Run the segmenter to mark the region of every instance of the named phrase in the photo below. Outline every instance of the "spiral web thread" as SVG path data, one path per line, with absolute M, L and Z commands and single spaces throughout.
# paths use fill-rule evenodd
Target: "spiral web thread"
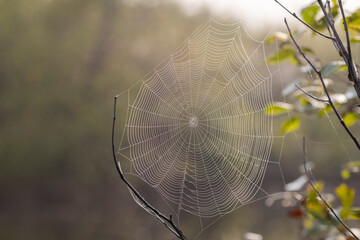
M 181 211 L 185 211 L 202 219 L 207 218 L 220 217 L 252 201 L 269 196 L 269 192 L 261 187 L 267 167 L 271 165 L 280 168 L 280 162 L 269 160 L 274 137 L 272 116 L 263 114 L 268 103 L 272 101 L 272 74 L 267 66 L 259 70 L 259 65 L 265 65 L 265 42 L 252 39 L 241 24 L 222 24 L 211 19 L 199 27 L 177 50 L 136 85 L 138 89 L 133 93 L 134 86 L 123 93 L 128 95 L 128 107 L 126 123 L 118 153 L 130 162 L 130 173 L 138 177 L 155 189 L 161 196 L 175 207 L 174 212 L 179 216 Z M 256 46 L 252 49 L 245 49 L 243 42 L 250 39 Z

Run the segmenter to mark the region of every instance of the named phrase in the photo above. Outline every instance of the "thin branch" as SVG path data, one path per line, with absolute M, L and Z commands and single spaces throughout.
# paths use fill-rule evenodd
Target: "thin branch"
M 330 4 L 330 0 L 327 0 L 326 2 L 327 8 L 328 6 L 328 11 L 330 18 L 333 24 L 335 22 L 333 16 Z
M 290 14 L 303 24 L 314 32 L 325 38 L 335 41 L 333 40 L 337 40 L 334 37 L 326 35 L 320 32 L 305 22 L 294 13 L 289 10 L 282 4 L 277 0 L 274 0 L 274 1 Z
M 333 21 L 331 19 L 329 15 L 326 10 L 326 8 L 323 3 L 322 0 L 318 0 L 318 3 L 324 15 L 326 20 L 330 27 L 334 35 L 335 40 L 338 46 L 339 46 L 340 52 L 339 52 L 342 57 L 345 58 L 345 62 L 347 62 L 347 58 L 348 54 L 341 40 L 341 39 L 338 34 Z
M 350 39 L 349 34 L 348 27 L 344 11 L 342 4 L 342 0 L 338 0 L 339 4 L 339 6 L 341 13 L 346 36 L 347 46 L 349 62 L 352 64 L 353 60 L 352 61 L 352 56 L 350 43 Z
M 347 126 L 334 105 L 326 86 L 324 81 L 322 75 L 321 71 L 318 70 L 301 49 L 300 47 L 294 38 L 288 25 L 286 18 L 284 18 L 284 21 L 288 30 L 290 36 L 294 44 L 295 45 L 299 52 L 312 68 L 318 76 L 322 84 L 323 88 L 328 100 L 328 104 L 329 103 L 340 122 L 341 123 L 348 134 L 352 139 L 356 145 L 358 149 L 360 149 L 360 145 L 356 138 Z
M 342 1 L 341 0 L 337 0 L 339 1 L 339 5 L 341 12 L 343 20 L 344 27 L 346 35 L 347 46 L 349 57 L 349 59 L 352 63 L 352 57 L 350 44 L 350 40 L 348 28 L 346 19 L 343 8 L 342 3 Z
M 318 0 L 318 3 L 334 35 L 338 49 L 337 49 L 340 55 L 344 60 L 347 66 L 349 74 L 348 73 L 348 78 L 353 84 L 359 98 L 360 98 L 360 82 L 358 74 L 356 69 L 352 60 L 351 53 L 350 41 L 348 41 L 347 41 L 348 47 L 347 45 L 348 49 L 347 51 L 335 27 L 334 22 L 332 22 L 329 16 L 326 11 L 326 9 L 323 4 L 322 0 Z M 346 23 L 346 20 L 345 15 L 343 10 L 342 1 L 338 0 L 340 10 L 341 10 L 346 35 L 347 39 L 348 40 L 349 36 L 348 35 L 348 27 Z
M 317 97 L 316 97 L 311 94 L 307 92 L 301 88 L 296 84 L 294 85 L 302 92 L 309 97 L 315 100 L 322 102 L 329 103 L 329 101 L 325 99 L 321 99 Z
M 359 239 L 351 230 L 341 219 L 323 197 L 311 180 L 313 177 L 310 171 L 308 170 L 306 162 L 305 140 L 305 137 L 303 137 L 303 164 L 306 176 L 309 183 L 321 200 L 327 207 L 331 212 L 340 224 L 357 240 L 359 240 Z
M 290 14 L 294 17 L 300 22 L 314 32 L 321 36 L 332 40 L 334 44 L 336 49 L 344 60 L 347 66 L 349 72 L 348 79 L 352 82 L 355 89 L 359 98 L 360 98 L 360 82 L 358 74 L 354 64 L 352 60 L 351 51 L 348 28 L 342 4 L 342 0 L 338 0 L 339 5 L 343 20 L 347 41 L 347 51 L 341 39 L 338 34 L 334 24 L 334 20 L 332 14 L 330 6 L 329 9 L 329 13 L 327 13 L 326 8 L 321 0 L 317 0 L 320 7 L 324 15 L 326 20 L 327 26 L 330 36 L 326 35 L 315 29 L 305 22 L 294 13 L 289 10 L 277 0 L 273 0 L 278 4 Z M 328 5 L 329 7 L 329 3 L 327 1 Z
M 330 5 L 330 1 L 328 0 L 327 1 L 328 9 L 332 22 L 334 22 L 334 20 Z M 338 45 L 335 38 L 334 38 L 333 42 L 332 40 L 334 46 L 338 53 L 339 52 L 340 52 Z M 326 21 L 326 27 L 329 33 L 329 35 L 333 37 L 331 30 L 328 23 Z
M 115 148 L 115 130 L 116 114 L 116 110 L 117 96 L 115 96 L 114 101 L 114 107 L 112 131 L 112 147 L 113 159 L 118 173 L 122 181 L 126 184 L 128 188 L 141 202 L 143 204 L 149 209 L 176 237 L 182 240 L 186 240 L 186 238 L 182 232 L 175 224 L 172 219 L 172 218 L 171 214 L 169 218 L 164 215 L 155 208 L 144 199 L 141 195 L 130 183 L 125 177 L 120 167 L 120 163 L 118 161 L 116 157 Z

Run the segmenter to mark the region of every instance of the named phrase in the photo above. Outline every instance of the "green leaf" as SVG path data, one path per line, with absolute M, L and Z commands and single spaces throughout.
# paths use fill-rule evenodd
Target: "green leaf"
M 359 220 L 360 222 L 360 208 L 353 208 L 349 210 L 348 214 L 348 218 L 356 220 Z
M 348 169 L 344 169 L 341 171 L 341 175 L 343 179 L 344 180 L 345 180 L 349 179 L 351 174 L 349 170 Z
M 308 101 L 306 97 L 302 96 L 301 96 L 299 100 L 301 106 L 304 107 L 308 107 L 313 105 Z
M 343 118 L 344 121 L 347 126 L 349 127 L 355 124 L 359 119 L 359 118 L 355 113 L 351 112 L 350 112 L 346 114 Z
M 344 180 L 350 178 L 352 172 L 354 173 L 358 173 L 360 170 L 360 161 L 353 161 L 355 162 L 350 162 L 345 165 L 342 169 L 341 174 Z
M 302 52 L 306 54 L 307 53 L 313 53 L 313 50 L 311 48 L 307 47 L 301 47 Z
M 287 121 L 282 124 L 282 126 L 281 130 L 283 134 L 294 131 L 298 129 L 300 125 L 300 118 L 296 117 L 294 117 Z
M 326 23 L 326 17 L 324 16 L 319 19 L 317 19 L 317 15 L 318 15 L 320 9 L 321 9 L 319 5 L 314 3 L 313 3 L 307 7 L 303 8 L 301 12 L 301 15 L 304 21 L 308 24 L 314 28 L 318 30 L 322 30 L 326 28 L 327 24 Z M 334 19 L 335 19 L 339 12 L 339 7 L 336 3 L 331 9 L 332 15 Z
M 267 115 L 277 115 L 285 113 L 294 108 L 293 105 L 287 103 L 281 102 L 275 102 L 268 104 L 264 111 Z
M 340 200 L 342 204 L 342 209 L 340 213 L 340 217 L 343 219 L 345 219 L 348 215 L 350 209 L 353 203 L 354 198 L 355 194 L 355 190 L 351 188 L 350 188 L 345 184 L 341 184 L 340 186 L 335 189 L 335 193 Z
M 311 202 L 318 202 L 317 195 L 317 193 L 313 188 L 309 187 L 307 198 L 308 201 Z M 321 181 L 317 181 L 314 185 L 316 189 L 320 192 L 322 192 L 322 190 L 324 187 L 324 183 Z
M 324 212 L 324 207 L 322 203 L 323 202 L 316 201 L 318 202 L 307 202 L 306 204 L 306 208 L 307 212 L 311 214 L 314 218 L 318 220 L 322 223 L 326 223 L 327 221 L 327 215 L 325 210 Z
M 358 32 L 360 32 L 360 9 L 359 9 L 356 11 L 351 15 L 347 17 L 346 18 L 347 23 L 350 29 L 354 30 Z
M 321 118 L 332 111 L 334 110 L 332 109 L 331 105 L 327 105 L 326 107 L 322 109 L 318 112 L 318 116 Z
M 331 105 L 328 104 L 327 106 L 318 112 L 318 115 L 320 118 L 333 111 L 333 107 L 332 109 Z M 334 103 L 334 105 L 336 108 L 340 106 L 340 104 L 336 103 Z
M 316 16 L 318 13 L 320 9 L 320 6 L 313 4 L 309 5 L 311 6 L 306 7 L 301 10 L 301 15 L 304 21 L 311 26 L 314 27 L 316 26 Z
M 326 65 L 321 71 L 323 77 L 329 76 L 331 74 L 335 72 L 342 71 L 346 69 L 347 67 L 344 61 L 333 61 Z
M 355 36 L 350 39 L 351 43 L 359 43 L 360 41 L 360 36 Z
M 355 172 L 359 172 L 360 166 L 360 161 L 352 161 L 354 162 L 350 162 L 346 164 L 347 169 L 349 169 L 351 171 Z
M 285 46 L 276 53 L 267 59 L 267 62 L 270 63 L 274 63 L 283 62 L 286 60 L 290 61 L 292 64 L 299 65 L 301 64 L 300 60 L 298 59 L 296 54 L 294 50 L 289 46 Z

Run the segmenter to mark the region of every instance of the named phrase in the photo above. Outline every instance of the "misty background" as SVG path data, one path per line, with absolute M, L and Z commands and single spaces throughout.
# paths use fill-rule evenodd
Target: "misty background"
M 159 240 L 176 238 L 162 224 L 136 205 L 125 186 L 120 180 L 113 164 L 111 149 L 111 137 L 113 97 L 133 85 L 180 45 L 197 27 L 211 16 L 220 21 L 243 21 L 247 29 L 259 39 L 263 39 L 270 31 L 284 30 L 283 17 L 289 15 L 272 1 L 202 1 L 188 0 L 184 1 L 78 0 L 0 0 L 0 157 L 1 161 L 0 192 L 0 235 L 2 239 L 80 239 L 90 239 Z M 224 217 L 200 235 L 198 239 L 242 239 L 245 232 L 254 232 L 264 235 L 264 239 L 300 239 L 297 222 L 289 220 L 286 210 L 278 204 L 268 208 L 262 200 L 242 208 Z M 317 178 L 326 178 L 327 183 L 335 185 L 340 182 L 339 167 L 356 156 L 347 146 L 352 143 L 346 139 L 339 141 L 345 146 L 348 156 L 343 157 L 344 150 L 337 151 L 338 143 L 329 141 L 324 144 L 324 140 L 332 137 L 322 135 L 318 139 L 315 135 L 311 152 L 316 163 Z M 300 155 L 292 156 L 293 149 L 299 152 L 298 141 L 303 134 L 312 134 L 313 129 L 322 125 L 326 133 L 326 123 L 321 122 L 309 128 L 305 122 L 300 133 L 288 135 L 282 164 L 283 170 L 286 174 L 286 181 L 292 181 L 299 176 Z M 321 41 L 313 42 L 309 36 L 299 43 L 315 45 L 320 57 L 327 59 L 334 58 L 336 53 L 328 51 Z M 301 76 L 299 70 L 285 63 L 282 80 L 287 83 Z M 288 7 L 297 10 L 310 1 L 288 2 Z M 290 23 L 294 29 L 301 26 L 292 19 Z M 354 7 L 356 1 L 349 1 L 348 8 Z M 150 201 L 158 201 L 160 197 L 155 195 Z M 359 187 L 359 176 L 353 179 Z M 188 229 L 189 233 L 200 230 Z M 277 94 L 282 89 L 279 83 Z M 311 126 L 314 119 L 308 119 Z

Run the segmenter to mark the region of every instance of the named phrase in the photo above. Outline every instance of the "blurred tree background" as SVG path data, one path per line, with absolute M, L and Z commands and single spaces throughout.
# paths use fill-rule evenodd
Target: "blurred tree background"
M 174 2 L 151 1 L 147 2 L 108 0 L 99 1 L 95 0 L 0 0 L 0 130 L 1 134 L 0 155 L 1 163 L 0 192 L 0 235 L 2 239 L 160 239 L 174 239 L 173 235 L 136 205 L 117 175 L 113 165 L 111 151 L 111 132 L 113 97 L 140 79 L 169 54 L 199 25 L 209 18 L 209 13 L 205 8 L 196 14 L 188 15 Z M 268 208 L 260 201 L 226 217 L 201 235 L 199 239 L 237 239 L 248 231 L 260 233 L 267 239 L 298 239 L 297 223 L 286 221 L 286 210 L 279 206 Z M 283 169 L 290 172 L 290 180 L 295 179 L 299 171 L 290 164 Z M 322 163 L 332 169 L 338 169 L 338 165 Z M 328 169 L 321 169 L 324 175 L 328 174 Z M 335 173 L 334 183 L 340 178 Z M 267 32 L 258 32 L 265 37 Z

